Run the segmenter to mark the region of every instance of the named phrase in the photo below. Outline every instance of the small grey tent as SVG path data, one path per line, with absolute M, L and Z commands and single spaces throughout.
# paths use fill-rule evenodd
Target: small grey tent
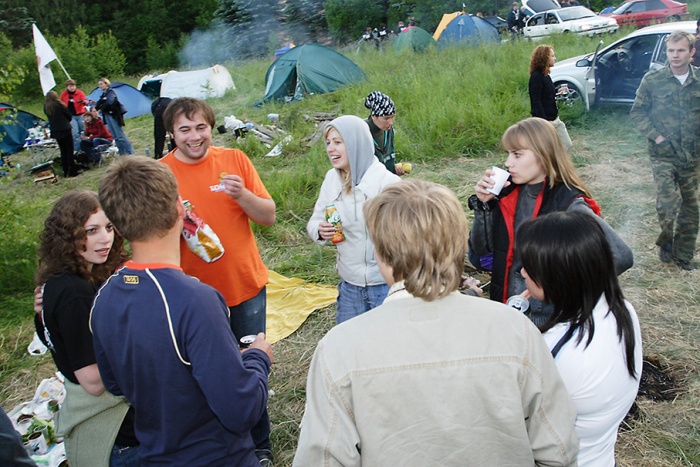
M 276 59 L 268 69 L 266 75 L 266 91 L 262 101 L 275 100 L 300 100 L 306 95 L 328 93 L 349 85 L 360 82 L 366 78 L 365 74 L 354 62 L 337 52 L 327 47 L 317 44 L 305 44 L 293 48 Z
M 134 118 L 151 112 L 151 99 L 145 94 L 139 91 L 134 87 L 124 83 L 116 82 L 112 82 L 111 86 L 117 95 L 119 100 L 128 111 L 124 116 L 126 118 Z M 89 100 L 98 101 L 102 94 L 102 90 L 96 88 L 87 96 Z

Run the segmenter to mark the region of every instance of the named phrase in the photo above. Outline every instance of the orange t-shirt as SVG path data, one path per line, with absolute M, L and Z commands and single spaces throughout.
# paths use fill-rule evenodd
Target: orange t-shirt
M 268 270 L 262 261 L 250 223 L 250 219 L 236 201 L 225 194 L 220 188 L 220 180 L 223 175 L 234 174 L 241 176 L 247 189 L 261 198 L 271 198 L 250 159 L 241 150 L 216 147 L 210 147 L 208 155 L 200 162 L 193 164 L 187 164 L 178 160 L 172 152 L 159 160 L 170 167 L 177 180 L 179 192 L 183 200 L 189 200 L 192 204 L 194 213 L 206 222 L 218 236 L 224 248 L 224 256 L 209 264 L 191 252 L 184 239 L 181 239 L 181 266 L 184 272 L 195 277 L 218 290 L 224 297 L 228 306 L 235 306 L 257 295 L 268 280 Z

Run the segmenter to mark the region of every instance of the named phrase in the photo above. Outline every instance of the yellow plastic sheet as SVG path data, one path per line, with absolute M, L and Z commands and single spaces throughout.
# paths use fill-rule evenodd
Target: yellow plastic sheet
M 336 287 L 308 283 L 298 278 L 289 278 L 269 270 L 269 281 L 267 285 L 267 333 L 266 337 L 269 342 L 274 343 L 289 336 L 302 325 L 305 320 L 313 311 L 335 303 L 337 298 L 337 291 Z

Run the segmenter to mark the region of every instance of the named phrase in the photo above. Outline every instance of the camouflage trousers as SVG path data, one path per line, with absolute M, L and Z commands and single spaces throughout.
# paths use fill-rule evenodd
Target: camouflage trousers
M 660 246 L 666 243 L 672 244 L 674 257 L 681 260 L 689 261 L 693 258 L 700 217 L 698 199 L 698 184 L 700 176 L 700 163 L 678 165 L 668 160 L 660 160 L 655 158 L 651 161 L 654 180 L 656 187 L 656 209 L 661 229 L 661 232 L 655 243 Z

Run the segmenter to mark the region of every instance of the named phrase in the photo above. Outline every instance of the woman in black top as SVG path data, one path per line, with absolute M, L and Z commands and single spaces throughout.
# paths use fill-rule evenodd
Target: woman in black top
M 127 257 L 123 248 L 123 238 L 118 234 L 101 208 L 96 193 L 83 190 L 71 190 L 58 200 L 45 221 L 38 252 L 39 260 L 36 276 L 36 283 L 43 286 L 43 306 L 35 318 L 36 333 L 50 350 L 57 368 L 65 377 L 66 396 L 56 422 L 57 434 L 65 438 L 67 456 L 71 465 L 89 465 L 93 467 L 106 467 L 110 465 L 135 466 L 138 442 L 134 434 L 133 411 L 124 400 L 106 392 L 97 365 L 89 323 L 91 305 L 98 288 Z
M 61 152 L 61 161 L 63 176 L 66 177 L 77 175 L 77 169 L 74 164 L 74 152 L 71 123 L 72 119 L 72 115 L 64 103 L 60 101 L 58 94 L 54 91 L 49 91 L 46 96 L 44 107 L 44 111 L 48 118 L 52 138 L 56 140 Z
M 556 93 L 554 85 L 549 74 L 550 69 L 554 64 L 556 60 L 555 54 L 553 48 L 547 45 L 540 45 L 533 52 L 530 64 L 530 70 L 529 91 L 531 106 L 531 116 L 538 117 L 550 121 L 554 126 L 566 150 L 569 151 L 572 146 L 572 142 L 567 131 L 566 126 L 558 117 L 558 109 L 556 101 Z

